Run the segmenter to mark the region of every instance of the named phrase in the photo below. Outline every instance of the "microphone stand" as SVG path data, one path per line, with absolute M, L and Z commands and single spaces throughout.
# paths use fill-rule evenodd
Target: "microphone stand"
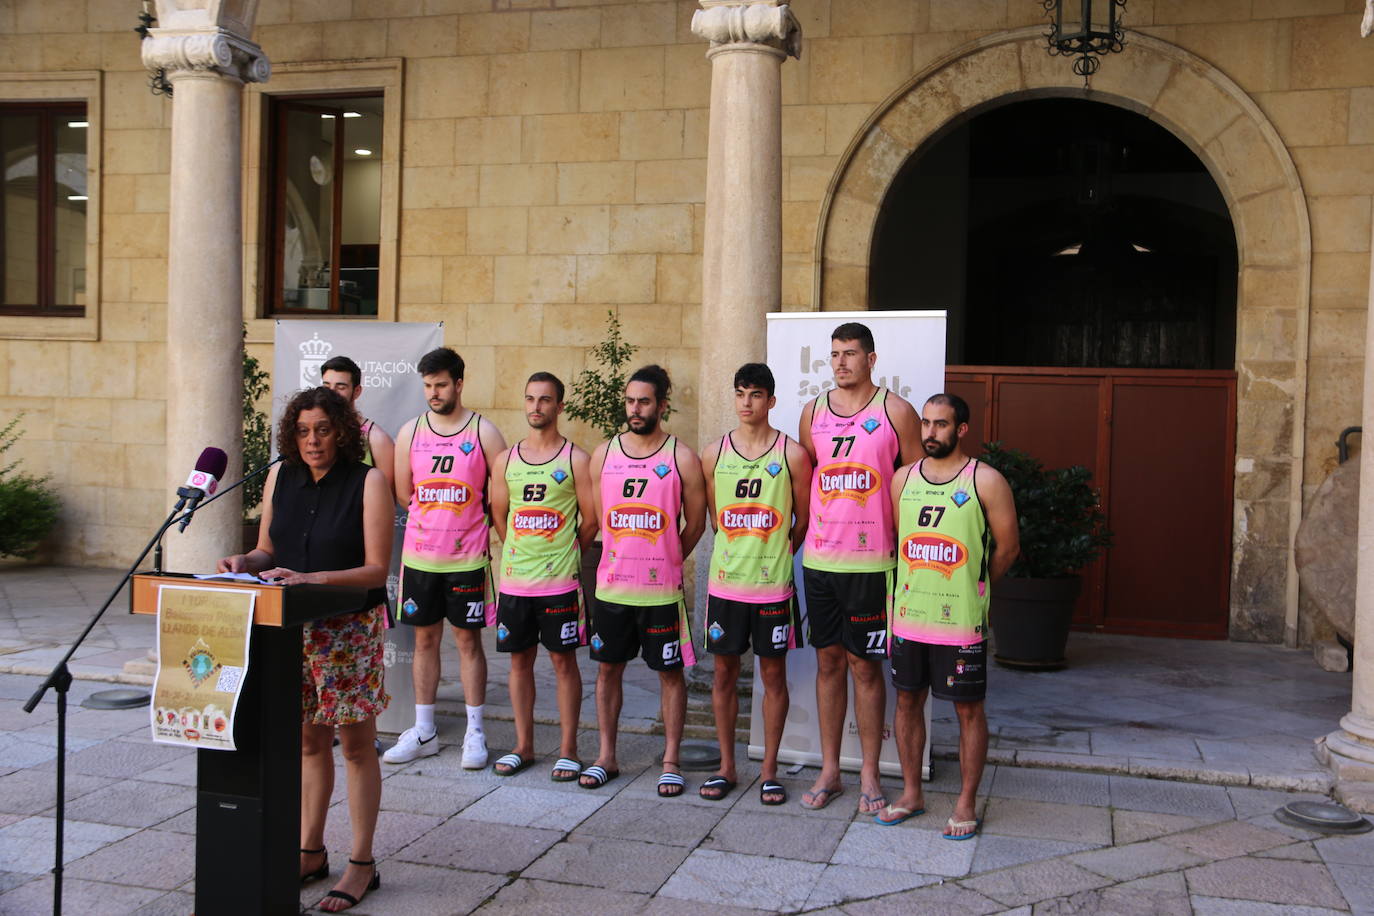
M 73 679 L 67 664 L 155 545 L 158 552 L 158 566 L 160 571 L 161 538 L 174 524 L 191 518 L 196 512 L 250 480 L 264 473 L 282 460 L 284 456 L 279 456 L 271 462 L 253 471 L 183 514 L 184 501 L 177 504 L 101 606 L 61 659 L 22 708 L 27 713 L 32 713 L 50 688 L 57 693 L 56 798 L 55 850 L 53 915 L 60 916 L 62 895 L 65 794 L 65 752 L 67 696 Z

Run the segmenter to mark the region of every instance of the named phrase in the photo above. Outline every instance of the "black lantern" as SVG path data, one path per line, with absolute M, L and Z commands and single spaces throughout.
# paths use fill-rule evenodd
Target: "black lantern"
M 1051 23 L 1047 37 L 1049 55 L 1074 56 L 1073 71 L 1084 78 L 1086 89 L 1090 78 L 1098 69 L 1101 55 L 1122 51 L 1124 44 L 1124 34 L 1121 21 L 1126 5 L 1126 0 L 1041 0 Z

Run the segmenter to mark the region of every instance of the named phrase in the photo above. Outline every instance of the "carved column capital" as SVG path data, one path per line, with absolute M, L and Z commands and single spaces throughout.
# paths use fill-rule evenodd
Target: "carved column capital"
M 760 45 L 777 50 L 788 56 L 801 58 L 802 32 L 800 24 L 788 5 L 769 2 L 746 2 L 723 4 L 718 0 L 703 0 L 703 8 L 695 11 L 691 25 L 692 34 L 710 41 L 713 49 L 728 45 Z
M 259 46 L 254 43 L 222 29 L 184 30 L 154 29 L 141 45 L 142 61 L 147 69 L 164 69 L 171 80 L 180 75 L 201 75 L 214 74 L 243 82 L 266 82 L 271 76 L 270 62 Z

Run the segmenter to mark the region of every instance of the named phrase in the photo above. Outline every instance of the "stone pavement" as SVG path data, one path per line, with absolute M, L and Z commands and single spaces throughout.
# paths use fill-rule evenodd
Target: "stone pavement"
M 1095 913 L 1304 914 L 1374 911 L 1374 836 L 1328 838 L 1280 824 L 1271 814 L 1278 805 L 1302 795 L 1245 787 L 1195 784 L 1107 774 L 991 766 L 979 812 L 986 820 L 983 836 L 968 842 L 944 841 L 938 832 L 953 805 L 957 768 L 940 764 L 926 790 L 927 814 L 898 827 L 881 827 L 855 814 L 856 784 L 846 776 L 846 793 L 822 812 L 806 812 L 794 803 L 815 772 L 785 780 L 795 800 L 781 809 L 758 805 L 757 764 L 748 764 L 741 787 L 722 803 L 697 798 L 700 774 L 689 774 L 689 795 L 664 802 L 654 796 L 656 737 L 625 735 L 621 777 L 597 792 L 548 781 L 549 758 L 511 779 L 458 768 L 458 747 L 402 767 L 386 767 L 377 849 L 384 885 L 353 912 L 374 914 L 577 913 L 733 914 L 754 912 L 891 913 Z M 193 752 L 148 742 L 146 710 L 98 711 L 75 707 L 71 714 L 65 898 L 68 913 L 187 914 L 193 906 Z M 29 717 L 18 708 L 39 679 L 28 676 L 0 676 L 0 914 L 44 913 L 50 908 L 54 758 L 52 701 Z M 327 840 L 336 869 L 347 851 L 347 808 L 341 796 L 331 812 Z M 510 723 L 496 721 L 488 729 L 494 747 L 511 740 Z M 536 742 L 545 752 L 556 744 L 553 728 L 540 726 Z M 72 690 L 74 703 L 104 685 L 82 680 Z M 303 892 L 302 905 L 314 904 L 327 884 Z
M 386 767 L 377 849 L 384 885 L 353 912 L 423 914 L 508 911 L 566 913 L 925 912 L 1300 914 L 1374 911 L 1374 836 L 1329 838 L 1278 823 L 1271 813 L 1287 800 L 1322 797 L 1330 782 L 1312 758 L 1312 739 L 1332 729 L 1349 704 L 1349 676 L 1322 672 L 1305 653 L 1268 646 L 1074 635 L 1067 671 L 1031 674 L 994 669 L 989 715 L 995 735 L 979 813 L 987 820 L 982 837 L 956 844 L 938 836 L 957 791 L 957 768 L 937 759 L 924 815 L 892 829 L 855 815 L 856 780 L 846 773 L 847 792 L 823 812 L 805 812 L 795 801 L 815 776 L 812 769 L 785 780 L 794 802 L 778 809 L 758 805 L 757 763 L 746 763 L 740 788 L 722 803 L 695 796 L 703 774 L 690 774 L 686 798 L 658 801 L 653 680 L 640 674 L 626 699 L 642 728 L 622 736 L 622 776 L 597 792 L 548 781 L 549 757 L 512 779 L 458 768 L 458 747 L 403 767 Z M 149 742 L 146 710 L 96 711 L 75 705 L 106 683 L 82 679 L 73 687 L 69 737 L 66 900 L 68 913 L 189 913 L 193 877 L 193 752 Z M 0 671 L 0 728 L 0 913 L 43 913 L 51 906 L 55 711 L 52 696 L 31 716 L 19 708 L 116 579 L 109 571 L 20 568 L 0 572 Z M 141 660 L 151 639 L 151 620 L 121 614 L 121 605 L 96 630 L 73 666 L 78 677 L 130 680 L 123 663 Z M 327 836 L 336 869 L 348 850 L 342 777 Z M 933 729 L 937 757 L 950 750 L 955 735 L 949 706 L 939 704 Z M 511 723 L 493 716 L 487 730 L 494 751 L 510 746 Z M 441 721 L 441 740 L 459 740 L 463 723 L 450 714 Z M 536 745 L 546 755 L 556 747 L 556 729 L 540 725 Z M 461 712 L 461 694 L 451 681 L 442 690 L 447 710 Z M 581 751 L 590 758 L 596 735 L 582 734 Z M 311 905 L 328 887 L 322 884 L 301 895 Z M 494 688 L 505 674 L 498 660 L 491 668 Z

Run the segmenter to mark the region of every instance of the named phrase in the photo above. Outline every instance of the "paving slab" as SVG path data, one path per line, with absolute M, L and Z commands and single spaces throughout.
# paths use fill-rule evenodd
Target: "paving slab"
M 851 901 L 861 900 L 938 883 L 944 879 L 937 876 L 913 872 L 845 865 L 828 865 L 821 874 L 805 904 L 805 909 L 809 911 L 815 908 L 839 905 Z
M 55 773 L 46 770 L 22 769 L 0 777 L 0 812 L 29 815 L 45 812 L 55 806 L 56 792 L 56 782 Z M 114 784 L 116 780 L 95 776 L 69 773 L 65 774 L 65 797 L 68 804 L 88 794 Z
M 1109 780 L 1106 775 L 1008 767 L 998 769 L 989 791 L 990 796 L 1081 805 L 1106 806 L 1110 803 Z
M 1366 866 L 1338 864 L 1328 865 L 1328 871 L 1353 913 L 1374 913 L 1374 870 Z
M 66 805 L 66 816 L 74 820 L 141 828 L 155 825 L 194 808 L 196 792 L 193 787 L 140 782 L 133 780 L 117 782 L 98 791 L 88 793 Z
M 483 914 L 547 914 L 551 916 L 566 916 L 570 913 L 595 913 L 610 916 L 626 916 L 640 912 L 648 900 L 648 896 L 609 891 L 599 888 L 532 880 L 521 878 L 508 884 L 476 911 Z
M 1039 838 L 1104 845 L 1111 843 L 1111 811 L 1106 808 L 1087 805 L 1061 804 L 1017 798 L 990 798 L 984 814 L 984 832 L 990 834 Z
M 1070 895 L 1036 903 L 1033 909 L 1034 916 L 1077 916 L 1088 913 L 1108 913 L 1114 916 L 1193 916 L 1188 894 L 1181 892 L 1121 886 L 1087 890 Z
M 1175 834 L 1161 838 L 1160 842 L 1185 850 L 1201 858 L 1211 860 L 1226 859 L 1287 845 L 1290 839 L 1286 835 L 1242 821 L 1229 821 L 1215 824 L 1190 831 Z
M 1297 861 L 1322 862 L 1321 856 L 1310 842 L 1298 842 L 1254 853 L 1255 857 L 1268 858 L 1289 859 Z
M 505 874 L 521 871 L 563 837 L 560 831 L 451 819 L 430 831 L 395 854 L 394 858 L 418 864 Z
M 1284 791 L 1272 789 L 1250 788 L 1228 788 L 1227 793 L 1231 799 L 1237 818 L 1246 819 L 1262 814 L 1272 813 L 1285 805 L 1295 801 L 1312 801 L 1325 802 L 1330 800 L 1326 794 Z
M 1180 815 L 1164 814 L 1153 812 L 1114 810 L 1112 814 L 1113 833 L 1114 843 L 1119 846 L 1195 828 L 1214 821 Z
M 1374 867 L 1374 832 L 1351 836 L 1327 836 L 1315 838 L 1312 845 L 1320 855 L 1322 860 L 1329 864 L 1341 864 Z
M 347 912 L 361 916 L 394 916 L 399 913 L 414 916 L 438 916 L 442 914 L 465 914 L 473 911 L 506 884 L 510 879 L 505 876 L 480 872 L 434 867 L 413 863 L 392 860 L 380 863 L 381 886 L 367 895 L 357 907 L 350 908 Z M 327 885 L 312 885 L 312 891 L 302 894 L 303 905 L 313 905 L 329 889 Z M 177 916 L 183 916 L 187 911 L 182 909 Z
M 55 856 L 55 819 L 51 817 L 33 816 L 0 828 L 0 859 L 6 871 L 34 874 L 44 874 L 53 867 Z M 134 833 L 132 828 L 119 827 L 67 820 L 64 825 L 63 860 L 65 865 L 117 842 Z
M 841 909 L 849 916 L 910 916 L 914 913 L 937 913 L 943 916 L 984 916 L 988 914 L 1004 912 L 1007 908 L 1002 904 L 971 889 L 952 883 L 947 883 L 886 896 L 868 901 L 846 904 Z
M 1243 857 L 1216 862 L 1188 870 L 1185 874 L 1191 894 L 1283 904 L 1312 905 L 1340 909 L 1346 905 L 1345 899 L 1326 868 L 1318 864 L 1280 860 Z
M 1284 905 L 1193 895 L 1191 900 L 1194 916 L 1332 916 L 1349 912 L 1344 909 L 1335 909 L 1296 905 Z
M 964 880 L 962 885 L 1008 906 L 1019 906 L 1082 891 L 1095 889 L 1113 883 L 1108 879 L 1065 860 L 1050 860 L 1016 867 Z
M 573 831 L 574 835 L 607 837 L 689 847 L 697 847 L 724 814 L 726 809 L 677 804 L 673 801 L 649 801 L 615 798 L 584 821 Z
M 703 848 L 822 863 L 828 863 L 848 828 L 844 821 L 806 817 L 804 812 L 796 814 L 784 814 L 740 806 L 733 809 L 715 825 L 703 844 Z
M 529 827 L 539 827 L 568 832 L 610 801 L 609 797 L 586 791 L 575 794 L 547 789 L 511 785 L 499 787 L 463 809 L 458 818 Z
M 523 872 L 524 877 L 580 884 L 633 893 L 651 894 L 657 891 L 686 858 L 689 851 L 684 847 L 589 836 L 571 836 L 555 845 Z
M 1183 783 L 1172 783 L 1135 777 L 1114 775 L 1109 778 L 1112 806 L 1115 808 L 1199 817 L 1217 820 L 1234 818 L 1234 809 L 1225 789 L 1221 787 Z
M 73 878 L 105 881 L 128 886 L 173 890 L 195 877 L 195 847 L 182 835 L 153 829 L 137 831 L 125 838 L 101 848 L 67 866 L 66 874 Z
M 163 896 L 165 892 L 152 888 L 134 887 L 77 879 L 66 876 L 62 886 L 62 903 L 64 912 L 79 913 L 85 916 L 122 916 L 139 911 L 141 907 Z M 13 914 L 39 914 L 52 912 L 54 890 L 52 877 L 44 875 L 0 895 L 0 913 Z
M 693 851 L 659 891 L 659 896 L 685 899 L 708 903 L 760 908 L 771 907 L 781 912 L 795 911 L 803 908 L 826 866 L 820 864 L 699 848 Z
M 380 811 L 373 839 L 373 856 L 377 859 L 388 858 L 445 822 L 443 818 L 430 815 L 419 815 L 407 812 Z M 324 836 L 325 846 L 334 851 L 335 862 L 341 867 L 344 854 L 349 853 L 351 848 L 351 825 L 346 801 L 331 807 L 328 812 Z
M 1160 840 L 1150 840 L 1139 843 L 1083 853 L 1068 858 L 1073 863 L 1118 882 L 1129 881 L 1156 873 L 1177 871 L 1187 867 L 1202 864 L 1211 860 L 1185 849 L 1169 845 Z
M 959 877 L 969 873 L 979 840 L 954 842 L 942 839 L 939 830 L 921 829 L 905 824 L 894 827 L 882 827 L 872 823 L 856 822 L 850 825 L 831 859 L 832 863 L 882 868 L 895 871 L 919 867 L 921 872 L 948 877 Z
M 974 874 L 1011 867 L 1049 858 L 1054 858 L 1097 848 L 1089 844 L 1032 838 L 1012 837 L 984 834 L 977 841 L 978 846 L 970 871 Z
M 381 805 L 381 810 L 422 814 L 446 818 L 452 816 L 488 793 L 495 790 L 496 786 L 483 783 L 466 783 L 403 772 L 384 778 Z
M 188 892 L 180 891 L 174 891 L 163 895 L 132 911 L 132 916 L 185 916 L 185 914 L 194 912 L 194 895 Z

